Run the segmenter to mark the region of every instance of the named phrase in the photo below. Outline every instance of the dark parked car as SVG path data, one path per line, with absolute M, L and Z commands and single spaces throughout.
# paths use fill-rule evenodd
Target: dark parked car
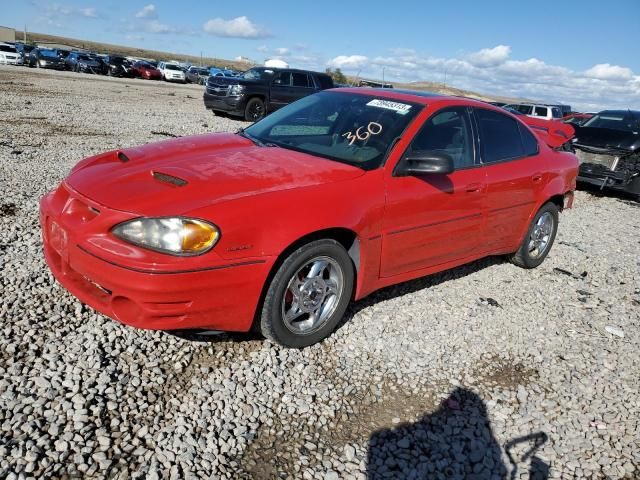
M 66 68 L 75 72 L 83 72 L 100 74 L 104 72 L 104 64 L 99 60 L 86 53 L 78 52 L 73 52 L 65 59 Z
M 190 83 L 203 84 L 209 76 L 209 69 L 202 67 L 195 67 L 193 66 L 186 70 L 186 80 Z
M 125 57 L 114 55 L 109 55 L 102 59 L 106 67 L 106 74 L 110 76 L 123 77 L 133 77 L 132 65 Z
M 15 47 L 18 54 L 22 60 L 22 65 L 29 65 L 29 55 L 31 51 L 35 49 L 35 47 L 31 45 L 27 45 L 22 43 L 15 43 Z
M 61 58 L 56 49 L 40 48 L 34 48 L 30 53 L 28 63 L 29 67 L 45 68 L 58 69 L 63 70 L 65 66 L 64 60 Z
M 241 117 L 248 121 L 257 121 L 267 114 L 308 95 L 315 93 L 322 90 L 335 87 L 331 78 L 328 74 L 302 70 L 255 67 L 238 77 L 210 76 L 204 93 L 204 99 L 205 107 L 215 112 L 222 112 Z
M 602 189 L 607 188 L 630 193 L 640 200 L 640 111 L 622 110 L 604 110 L 588 120 L 581 126 L 575 126 L 576 136 L 573 145 L 580 163 L 578 181 L 598 186 Z

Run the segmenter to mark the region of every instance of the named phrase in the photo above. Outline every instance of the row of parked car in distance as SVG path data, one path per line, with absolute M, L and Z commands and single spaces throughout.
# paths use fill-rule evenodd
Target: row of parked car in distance
M 24 65 L 29 67 L 55 69 L 122 77 L 136 77 L 153 80 L 163 80 L 175 82 L 205 84 L 208 76 L 219 76 L 232 77 L 237 76 L 241 73 L 227 68 L 188 66 L 175 61 L 157 62 L 150 60 L 130 58 L 119 55 L 101 54 L 85 51 L 79 51 L 28 45 L 23 43 L 0 43 L 0 64 Z

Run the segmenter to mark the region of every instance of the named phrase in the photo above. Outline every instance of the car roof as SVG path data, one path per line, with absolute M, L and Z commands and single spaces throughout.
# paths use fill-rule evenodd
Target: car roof
M 621 110 L 604 110 L 597 113 L 600 114 L 616 114 L 625 115 L 630 114 L 634 116 L 640 116 L 640 111 L 632 110 L 629 109 L 625 110 L 619 109 Z
M 445 95 L 427 91 L 420 91 L 407 89 L 385 88 L 355 87 L 349 87 L 345 88 L 335 88 L 330 90 L 365 95 L 374 95 L 379 98 L 383 98 L 393 100 L 406 101 L 424 105 L 431 104 L 449 103 L 453 102 L 457 103 L 462 102 L 471 106 L 475 106 L 500 111 L 504 111 L 503 109 L 482 101 L 466 97 L 449 95 Z

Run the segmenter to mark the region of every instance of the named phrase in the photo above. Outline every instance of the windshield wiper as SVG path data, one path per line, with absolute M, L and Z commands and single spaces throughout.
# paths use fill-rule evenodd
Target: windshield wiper
M 262 147 L 278 147 L 278 145 L 274 143 L 269 142 L 265 142 L 256 137 L 253 136 L 246 132 L 245 128 L 241 128 L 235 133 L 252 141 L 255 145 Z

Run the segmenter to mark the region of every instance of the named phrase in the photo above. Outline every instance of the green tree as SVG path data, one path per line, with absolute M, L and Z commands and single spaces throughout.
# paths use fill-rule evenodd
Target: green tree
M 331 76 L 335 84 L 336 83 L 344 84 L 348 83 L 348 81 L 345 75 L 341 72 L 340 68 L 336 68 L 335 70 L 331 70 L 331 68 L 327 68 L 324 72 Z

